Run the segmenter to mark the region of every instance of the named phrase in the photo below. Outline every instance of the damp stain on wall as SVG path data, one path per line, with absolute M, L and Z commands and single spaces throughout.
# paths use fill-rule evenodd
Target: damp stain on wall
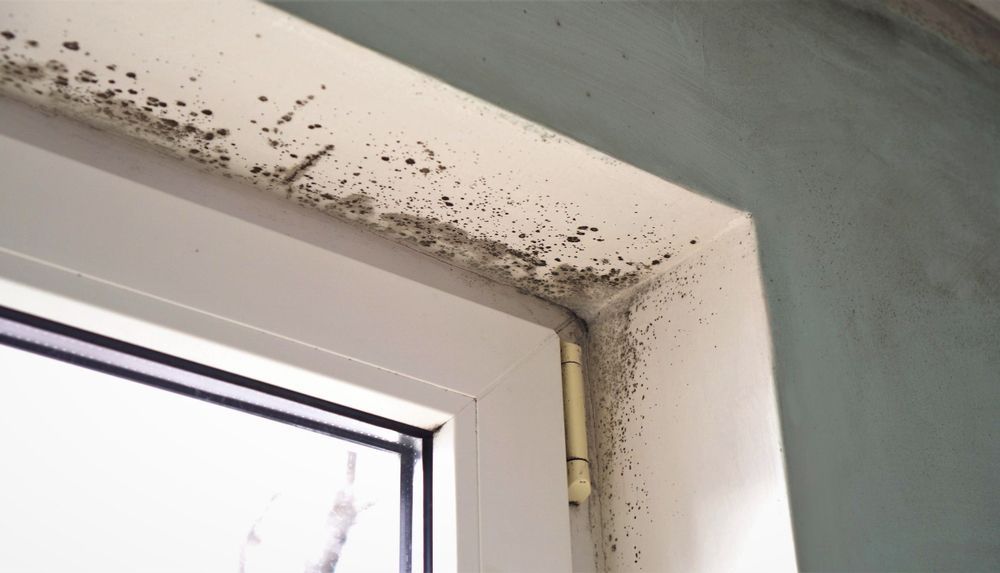
M 160 6 L 135 15 L 134 23 L 99 22 L 99 14 L 68 10 L 64 19 L 28 6 L 0 16 L 0 93 L 111 132 L 131 137 L 211 173 L 243 181 L 340 220 L 348 221 L 420 252 L 564 306 L 587 317 L 614 295 L 651 277 L 733 216 L 729 209 L 673 188 L 675 196 L 653 194 L 652 187 L 670 185 L 642 175 L 640 189 L 629 189 L 632 169 L 510 116 L 423 77 L 406 77 L 406 99 L 400 99 L 378 84 L 355 93 L 364 82 L 358 68 L 323 74 L 318 63 L 306 74 L 289 71 L 268 55 L 309 47 L 334 50 L 345 43 L 325 33 L 309 35 L 298 21 L 263 6 L 243 7 L 236 16 L 214 6 L 201 16 Z M 223 16 L 234 20 L 230 39 L 191 45 L 165 31 L 154 32 L 147 27 L 154 21 L 168 22 L 171 30 L 201 26 L 217 31 Z M 517 135 L 504 150 L 492 133 L 478 140 L 464 127 L 475 121 L 501 125 L 500 133 Z M 560 158 L 587 159 L 574 170 L 555 162 L 538 165 L 532 145 Z M 426 110 L 435 110 L 458 128 L 434 128 Z M 382 111 L 388 105 L 400 116 L 394 122 Z M 426 108 L 406 113 L 414 100 Z M 691 224 L 691 213 L 702 216 L 698 224 Z M 369 58 L 381 58 L 351 46 Z M 371 102 L 373 92 L 385 100 Z M 94 5 L 91 12 L 111 9 Z M 243 74 L 232 66 L 248 66 Z

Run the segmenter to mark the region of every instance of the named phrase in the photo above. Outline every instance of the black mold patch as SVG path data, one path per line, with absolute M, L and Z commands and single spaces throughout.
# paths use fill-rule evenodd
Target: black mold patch
M 58 59 L 36 61 L 29 51 L 4 50 L 0 64 L 0 92 L 98 127 L 139 139 L 207 171 L 238 178 L 339 219 L 358 224 L 423 253 L 576 310 L 595 306 L 651 275 L 662 259 L 633 257 L 634 251 L 675 251 L 679 249 L 654 222 L 620 236 L 609 233 L 607 220 L 585 220 L 575 204 L 520 192 L 514 166 L 502 173 L 476 168 L 477 178 L 462 177 L 448 158 L 459 156 L 478 166 L 478 152 L 463 148 L 459 155 L 445 142 L 408 138 L 402 134 L 372 133 L 359 152 L 358 144 L 337 146 L 336 126 L 325 126 L 311 117 L 312 103 L 327 93 L 325 84 L 286 103 L 272 95 L 255 95 L 254 117 L 223 125 L 214 110 L 224 114 L 220 102 L 203 101 L 196 81 L 201 72 L 184 70 L 190 82 L 173 92 L 155 93 L 143 83 L 149 72 L 82 52 L 79 43 L 55 41 L 49 45 L 65 47 Z M 594 245 L 610 240 L 621 246 L 617 252 L 599 257 L 587 255 Z M 229 136 L 240 129 L 244 132 L 238 140 Z
M 228 130 L 214 128 L 173 113 L 168 103 L 154 96 L 139 98 L 140 92 L 135 89 L 124 90 L 112 87 L 115 73 L 113 66 L 104 66 L 105 72 L 101 73 L 90 68 L 82 68 L 73 75 L 66 63 L 51 59 L 43 64 L 27 57 L 17 57 L 4 53 L 0 62 L 0 88 L 9 95 L 30 97 L 32 104 L 41 102 L 43 106 L 87 122 L 104 126 L 109 124 L 126 133 L 175 152 L 183 149 L 197 163 L 225 168 L 218 158 L 220 154 L 229 152 L 226 146 L 216 143 Z
M 654 325 L 641 323 L 635 315 L 655 286 L 645 285 L 628 301 L 603 310 L 590 329 L 589 365 L 589 396 L 594 412 L 594 459 L 591 466 L 595 471 L 595 487 L 601 497 L 602 529 L 606 534 L 603 569 L 614 570 L 613 564 L 627 563 L 627 556 L 619 555 L 643 540 L 642 531 L 637 526 L 638 516 L 642 514 L 644 527 L 650 520 L 646 503 L 648 490 L 640 468 L 632 459 L 637 447 L 646 447 L 647 442 L 639 408 L 643 406 L 650 382 L 644 370 L 646 345 L 645 339 Z M 638 559 L 637 548 L 634 560 Z
M 309 155 L 299 164 L 295 166 L 285 178 L 283 182 L 286 184 L 291 184 L 295 182 L 298 177 L 311 168 L 321 159 L 330 153 L 334 149 L 334 145 L 328 144 L 318 151 Z
M 666 311 L 683 304 L 684 312 L 696 313 L 698 326 L 710 324 L 716 314 L 705 302 L 699 292 L 703 269 L 708 265 L 710 255 L 703 252 L 694 258 L 641 285 L 629 298 L 605 307 L 590 325 L 588 356 L 588 398 L 592 408 L 593 438 L 592 448 L 595 489 L 600 497 L 604 570 L 642 569 L 642 547 L 660 541 L 645 534 L 656 530 L 656 518 L 649 506 L 650 490 L 657 484 L 648 482 L 642 459 L 654 458 L 660 436 L 646 424 L 646 416 L 660 420 L 673 415 L 677 404 L 663 403 L 674 393 L 696 384 L 696 380 L 665 379 L 662 369 L 654 368 L 648 363 L 653 357 L 661 358 L 666 349 L 674 351 L 686 346 L 685 339 L 699 334 L 671 323 Z

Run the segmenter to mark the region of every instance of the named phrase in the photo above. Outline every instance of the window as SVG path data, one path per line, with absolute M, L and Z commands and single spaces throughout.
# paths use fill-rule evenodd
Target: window
M 284 389 L 0 307 L 0 451 L 5 472 L 0 493 L 0 571 L 147 571 L 280 572 L 422 571 L 430 560 L 430 432 Z
M 271 197 L 223 184 L 95 131 L 0 100 L 0 156 L 15 157 L 0 173 L 0 305 L 315 397 L 435 432 L 433 442 L 433 563 L 435 571 L 569 571 L 571 567 L 558 335 L 551 330 L 380 268 L 390 253 L 365 234 L 275 207 Z M 414 506 L 413 569 L 431 557 L 418 540 L 421 510 Z M 421 436 L 423 465 L 430 465 L 431 452 Z M 441 271 L 432 265 L 424 278 Z M 0 385 L 7 374 L 0 362 Z

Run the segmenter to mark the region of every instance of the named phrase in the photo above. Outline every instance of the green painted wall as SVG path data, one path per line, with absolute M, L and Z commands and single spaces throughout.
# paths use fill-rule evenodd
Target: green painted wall
M 756 220 L 771 324 L 798 558 L 803 570 L 1000 570 L 1000 148 L 1000 71 L 896 18 L 831 3 L 783 2 L 566 3 L 370 2 L 280 4 L 341 34 L 660 176 L 752 212 Z

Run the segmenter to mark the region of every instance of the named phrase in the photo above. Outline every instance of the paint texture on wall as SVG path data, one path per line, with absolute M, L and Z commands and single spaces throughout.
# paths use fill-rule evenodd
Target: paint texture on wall
M 699 193 L 751 212 L 756 223 L 771 332 L 798 561 L 802 570 L 995 570 L 1000 568 L 1000 509 L 995 483 L 1000 471 L 1000 149 L 1000 71 L 976 51 L 947 41 L 878 3 L 809 2 L 521 3 L 376 3 L 296 4 L 293 11 L 488 100 Z M 608 564 L 627 565 L 630 545 Z M 656 358 L 641 346 L 635 360 Z M 653 456 L 659 449 L 651 440 L 647 448 L 642 455 Z M 613 411 L 605 411 L 598 423 L 611 424 Z M 654 535 L 656 523 L 645 522 L 647 535 Z
M 611 295 L 638 284 L 723 229 L 738 212 L 585 147 L 268 6 L 251 3 L 149 3 L 127 6 L 99 3 L 8 3 L 0 12 L 0 93 L 138 140 L 210 172 L 252 184 L 301 205 L 353 223 L 423 253 L 588 315 L 600 308 Z

